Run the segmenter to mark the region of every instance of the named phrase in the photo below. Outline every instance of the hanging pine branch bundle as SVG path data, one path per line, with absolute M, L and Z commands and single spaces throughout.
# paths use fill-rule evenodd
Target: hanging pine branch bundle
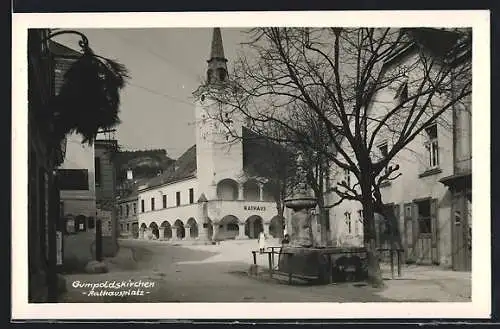
M 59 94 L 54 99 L 53 105 L 55 112 L 55 129 L 56 137 L 64 137 L 67 133 L 76 132 L 83 136 L 83 143 L 92 144 L 99 130 L 108 129 L 120 123 L 119 115 L 120 91 L 125 85 L 126 81 L 129 77 L 127 68 L 116 61 L 104 58 L 93 53 L 90 48 L 86 48 L 84 53 L 70 68 L 65 74 Z

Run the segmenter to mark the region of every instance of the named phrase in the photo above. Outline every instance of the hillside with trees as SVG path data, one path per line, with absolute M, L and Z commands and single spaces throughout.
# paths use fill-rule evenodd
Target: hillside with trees
M 167 171 L 172 167 L 175 162 L 175 160 L 169 157 L 165 149 L 152 149 L 149 150 L 120 151 L 117 155 L 116 161 L 118 170 L 118 183 L 123 182 L 126 178 L 127 170 L 132 169 L 133 171 L 134 179 L 148 178 L 156 176 L 158 173 Z

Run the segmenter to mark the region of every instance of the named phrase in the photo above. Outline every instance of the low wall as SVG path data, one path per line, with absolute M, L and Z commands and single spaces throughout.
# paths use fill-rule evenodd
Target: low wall
M 95 259 L 95 244 L 96 236 L 95 229 L 83 232 L 79 232 L 75 234 L 64 235 L 64 240 L 63 271 L 69 273 L 73 273 L 84 272 L 85 267 L 88 262 Z M 116 239 L 110 236 L 102 236 L 102 257 L 113 257 L 117 254 L 119 247 Z
M 344 279 L 340 277 L 347 268 L 353 268 L 353 271 L 358 279 L 363 279 L 365 268 L 363 264 L 366 258 L 366 254 L 364 248 L 353 247 L 349 248 L 306 248 L 287 246 L 282 248 L 279 264 L 279 270 L 287 273 L 291 272 L 296 275 L 307 277 L 314 277 L 322 281 L 326 281 L 329 276 L 333 278 L 336 277 L 340 281 Z M 328 257 L 331 257 L 331 263 L 329 262 Z M 290 257 L 287 253 L 291 254 Z

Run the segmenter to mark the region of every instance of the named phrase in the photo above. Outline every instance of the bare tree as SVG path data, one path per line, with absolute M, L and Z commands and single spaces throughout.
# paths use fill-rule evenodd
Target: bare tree
M 297 182 L 295 177 L 296 167 L 294 156 L 289 147 L 284 143 L 279 143 L 268 137 L 271 136 L 280 136 L 280 130 L 273 126 L 269 126 L 264 133 L 263 129 L 258 132 L 254 131 L 250 128 L 243 128 L 241 136 L 233 134 L 232 139 L 239 138 L 246 143 L 251 143 L 259 152 L 259 156 L 246 157 L 244 152 L 244 170 L 246 178 L 252 178 L 268 187 L 276 204 L 277 213 L 278 217 L 284 219 L 284 210 L 285 206 L 284 201 L 292 194 Z M 283 228 L 280 228 L 281 233 Z
M 267 126 L 270 122 L 292 132 L 284 142 L 308 147 L 340 169 L 352 173 L 357 181 L 352 185 L 342 180 L 332 189 L 339 197 L 338 204 L 345 200 L 356 200 L 362 203 L 364 220 L 363 231 L 367 253 L 369 279 L 375 285 L 383 285 L 376 247 L 374 213 L 384 211 L 380 190 L 381 183 L 398 178 L 399 165 L 391 163 L 395 156 L 431 124 L 441 117 L 446 111 L 453 111 L 462 102 L 466 102 L 471 93 L 471 30 L 450 30 L 419 28 L 412 29 L 334 28 L 256 28 L 249 32 L 248 52 L 236 62 L 230 85 L 222 89 L 210 88 L 211 97 L 220 104 L 221 114 L 250 117 L 255 126 Z M 319 130 L 326 135 L 330 144 L 328 148 L 314 140 L 288 119 L 305 110 L 311 113 L 320 125 Z M 379 139 L 392 139 L 386 153 L 380 156 L 374 147 Z M 378 97 L 391 90 L 395 97 L 389 100 Z

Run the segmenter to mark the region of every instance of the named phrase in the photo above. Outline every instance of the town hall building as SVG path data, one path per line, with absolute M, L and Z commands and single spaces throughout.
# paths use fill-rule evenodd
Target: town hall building
M 137 218 L 138 232 L 136 236 L 140 239 L 181 240 L 216 240 L 257 238 L 261 230 L 269 237 L 281 237 L 283 233 L 283 222 L 278 214 L 272 186 L 263 179 L 250 174 L 248 169 L 252 164 L 252 159 L 262 157 L 266 150 L 250 130 L 245 128 L 242 120 L 233 119 L 232 128 L 240 138 L 233 142 L 228 142 L 227 132 L 217 120 L 213 119 L 218 110 L 217 106 L 206 96 L 209 92 L 220 89 L 229 84 L 227 65 L 223 47 L 221 32 L 219 28 L 214 27 L 206 81 L 194 94 L 197 100 L 195 105 L 196 135 L 196 144 L 189 148 L 176 162 L 174 170 L 159 175 L 137 186 L 137 202 L 128 197 L 118 201 L 118 206 L 130 206 L 126 216 Z M 122 228 L 133 228 L 133 223 L 127 225 L 125 215 Z

